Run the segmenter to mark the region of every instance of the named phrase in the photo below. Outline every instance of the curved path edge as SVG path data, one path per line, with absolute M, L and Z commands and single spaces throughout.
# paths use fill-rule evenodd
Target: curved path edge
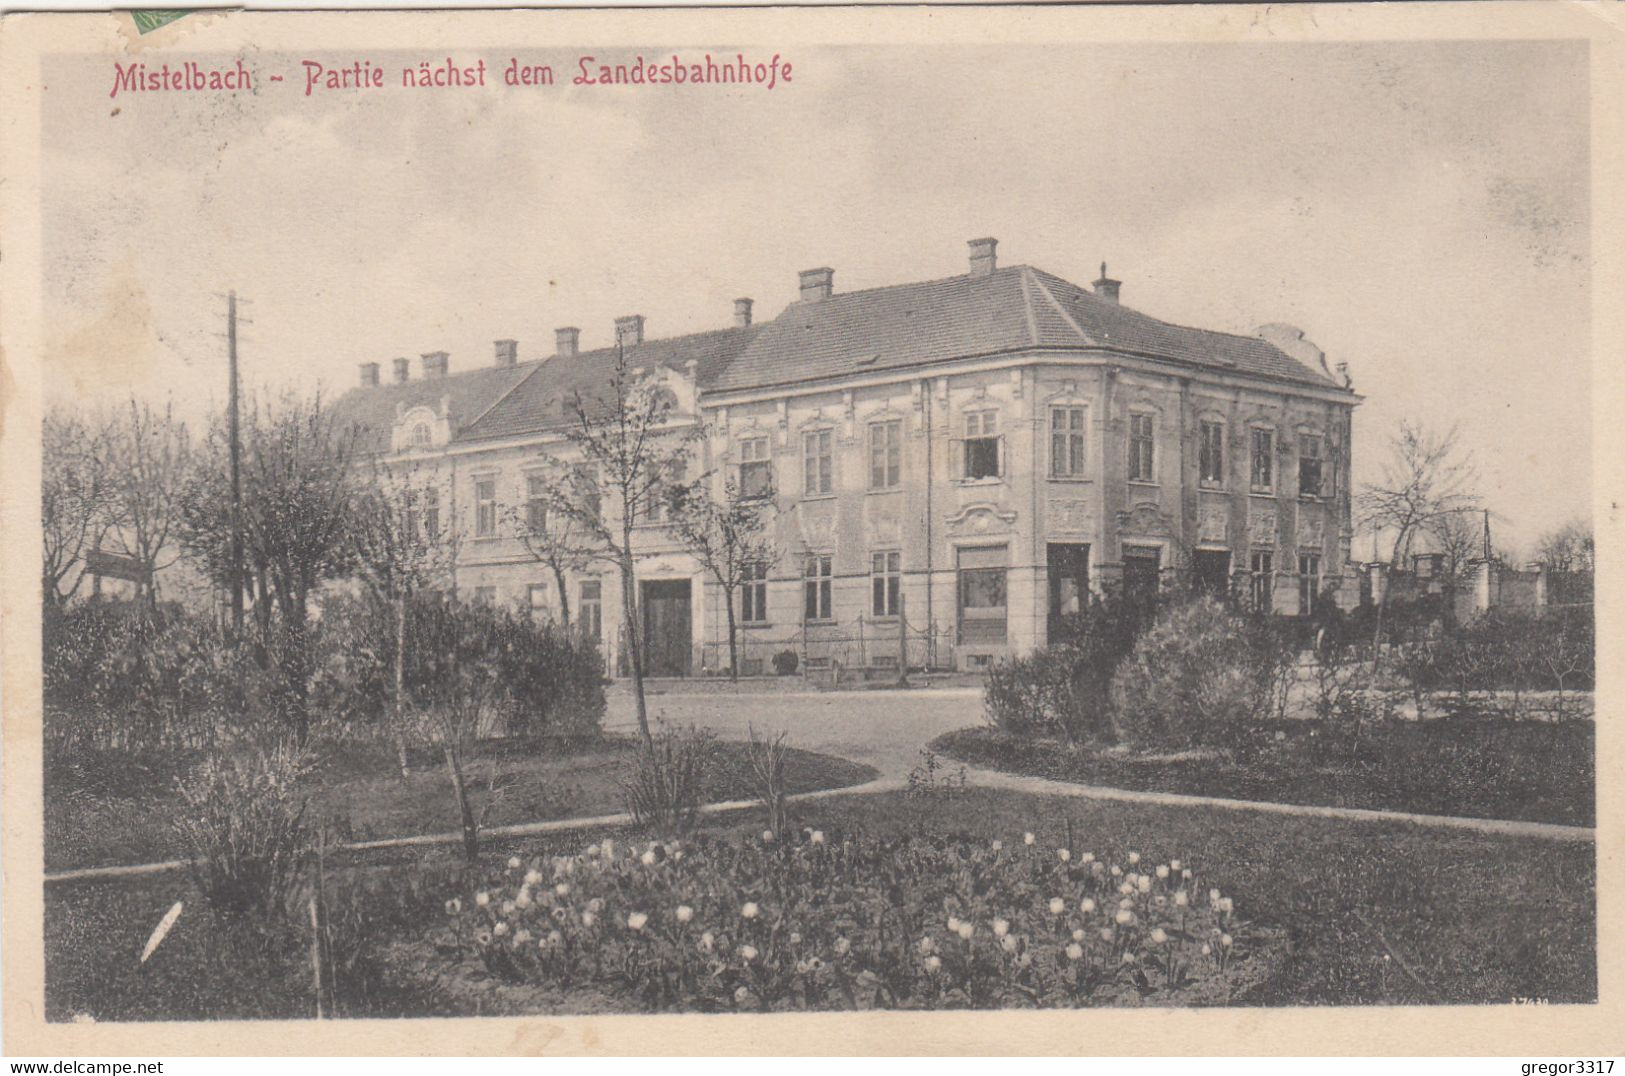
M 1139 791 L 1081 784 L 968 766 L 964 769 L 968 783 L 974 787 L 1147 805 L 1213 808 L 1370 823 L 1388 823 L 1465 830 L 1489 835 L 1571 841 L 1595 841 L 1594 828 L 1537 822 L 1448 816 L 1370 809 L 1278 803 L 1163 792 Z M 481 830 L 482 837 L 498 839 L 630 825 L 634 821 L 630 813 L 621 813 L 496 826 Z M 134 877 L 185 869 L 186 860 L 167 860 L 147 864 L 85 868 L 45 873 L 46 883 Z M 339 846 L 333 850 L 351 852 L 460 843 L 459 831 L 353 842 Z M 908 783 L 901 777 L 881 777 L 863 784 L 801 793 L 787 797 L 791 802 L 805 802 L 847 795 L 865 795 L 902 790 Z M 703 805 L 702 814 L 723 814 L 761 807 L 760 800 L 730 800 Z
M 1494 835 L 1577 841 L 1595 841 L 1594 828 L 1551 823 L 1426 814 L 1390 810 L 1282 803 L 1163 792 L 1129 790 L 1075 783 L 965 765 L 967 781 L 977 786 L 1038 794 L 1069 796 L 1108 801 L 1168 806 L 1195 806 L 1351 821 L 1393 823 L 1461 829 Z

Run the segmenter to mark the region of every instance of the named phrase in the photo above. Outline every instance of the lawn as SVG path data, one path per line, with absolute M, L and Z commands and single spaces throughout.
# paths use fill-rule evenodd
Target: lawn
M 178 804 L 176 781 L 197 758 L 184 755 L 81 755 L 49 761 L 46 768 L 44 846 L 47 871 L 142 862 L 178 857 L 170 826 Z M 638 748 L 632 738 L 606 738 L 547 744 L 531 740 L 499 740 L 482 742 L 468 771 L 477 806 L 489 826 L 618 813 L 626 809 L 619 784 Z M 310 816 L 332 826 L 340 839 L 363 840 L 456 831 L 460 825 L 444 762 L 426 751 L 410 755 L 410 776 L 402 778 L 393 748 L 386 744 L 359 742 L 323 748 L 310 783 Z M 792 793 L 862 784 L 876 774 L 871 768 L 826 755 L 791 749 L 786 766 L 786 784 Z M 718 741 L 720 760 L 708 800 L 747 798 L 752 794 L 745 776 L 744 744 Z
M 1117 858 L 1137 849 L 1154 862 L 1179 856 L 1234 898 L 1236 914 L 1255 935 L 1277 939 L 1272 956 L 1225 1001 L 1239 1006 L 1500 1003 L 1523 997 L 1568 1004 L 1596 999 L 1595 851 L 1590 843 L 1500 837 L 1407 825 L 1299 818 L 1221 810 L 1107 803 L 974 789 L 950 795 L 849 795 L 801 804 L 794 821 L 830 833 L 961 835 L 980 842 L 1016 842 L 1030 829 L 1045 848 L 1065 843 Z M 223 941 L 205 912 L 189 910 L 154 959 L 141 970 L 135 960 L 152 927 L 175 899 L 192 899 L 185 878 L 174 875 L 129 881 L 61 884 L 48 887 L 46 909 L 46 995 L 48 1018 L 144 1019 L 309 1016 L 308 970 L 296 959 L 283 964 Z M 639 1011 L 645 1006 L 629 992 L 508 986 L 483 975 L 457 954 L 437 947 L 447 898 L 469 895 L 476 882 L 457 865 L 453 849 L 394 849 L 351 859 L 329 882 L 369 917 L 346 1012 L 356 1016 L 471 1015 L 521 1012 Z M 577 852 L 602 833 L 582 833 L 492 843 L 487 875 L 507 857 Z M 712 832 L 750 833 L 760 827 L 760 818 L 734 816 L 710 823 Z
M 1320 729 L 1318 722 L 1292 721 L 1256 730 L 1238 747 L 1169 753 L 1138 752 L 1009 735 L 991 727 L 964 729 L 937 738 L 930 748 L 943 756 L 971 765 L 1105 787 L 1298 804 L 1360 808 L 1594 826 L 1594 727 L 1591 721 L 1543 722 L 1461 718 L 1388 723 L 1357 738 Z

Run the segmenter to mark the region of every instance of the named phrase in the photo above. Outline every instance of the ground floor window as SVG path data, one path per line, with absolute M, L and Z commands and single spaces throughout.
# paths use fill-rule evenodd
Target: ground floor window
M 1161 550 L 1155 546 L 1129 546 L 1124 547 L 1122 556 L 1123 572 L 1123 592 L 1126 599 L 1138 603 L 1154 602 L 1158 592 Z
M 583 635 L 596 642 L 602 639 L 602 582 L 596 579 L 581 580 L 579 587 L 578 623 Z
M 804 564 L 804 621 L 832 620 L 832 556 L 815 554 L 806 557 Z
M 883 617 L 898 616 L 900 607 L 900 552 L 872 553 L 872 612 L 874 616 Z
M 765 623 L 768 619 L 766 599 L 768 594 L 766 581 L 768 567 L 765 561 L 744 565 L 741 572 L 740 595 L 740 620 L 744 623 Z
M 496 600 L 496 586 L 478 586 L 474 588 L 474 600 L 477 604 L 488 605 L 495 604 Z
M 551 620 L 551 611 L 548 605 L 547 596 L 547 587 L 545 583 L 533 583 L 527 587 L 527 606 L 533 618 L 547 620 Z
M 1250 594 L 1252 606 L 1256 611 L 1269 612 L 1273 610 L 1274 577 L 1273 572 L 1273 551 L 1256 550 L 1251 553 L 1250 564 Z
M 1088 556 L 1090 547 L 1086 544 L 1048 543 L 1047 548 L 1047 565 L 1049 592 L 1048 614 L 1052 619 L 1081 614 L 1086 603 L 1089 586 Z
M 1221 598 L 1227 595 L 1229 591 L 1230 552 L 1223 550 L 1196 550 L 1193 558 L 1197 585 L 1203 592 Z
M 1319 554 L 1311 553 L 1300 553 L 1298 560 L 1299 590 L 1299 613 L 1303 616 L 1312 616 L 1315 612 L 1321 584 L 1321 558 Z
M 1005 546 L 965 548 L 958 550 L 958 608 L 961 641 L 967 643 L 1004 643 L 1007 631 L 1007 573 L 1008 551 Z

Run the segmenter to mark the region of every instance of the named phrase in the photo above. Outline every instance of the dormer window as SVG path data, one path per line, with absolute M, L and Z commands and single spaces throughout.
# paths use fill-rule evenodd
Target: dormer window
M 428 423 L 420 421 L 411 428 L 408 439 L 409 446 L 414 449 L 425 449 L 432 446 L 432 433 Z

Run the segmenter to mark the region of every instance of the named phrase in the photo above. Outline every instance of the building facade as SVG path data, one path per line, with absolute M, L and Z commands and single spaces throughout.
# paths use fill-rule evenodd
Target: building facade
M 1282 615 L 1305 615 L 1317 601 L 1357 602 L 1359 582 L 1350 565 L 1350 418 L 1359 398 L 1297 329 L 1274 324 L 1249 337 L 1171 326 L 1120 304 L 1120 284 L 1104 272 L 1087 290 L 1029 266 L 999 267 L 994 239 L 971 241 L 964 275 L 841 294 L 828 267 L 801 272 L 798 298 L 770 322 L 753 322 L 751 301 L 737 300 L 731 328 L 684 337 L 648 341 L 641 318 L 620 318 L 615 329 L 631 364 L 672 391 L 674 420 L 703 429 L 694 466 L 721 489 L 730 478 L 744 494 L 768 499 L 777 559 L 756 569 L 735 598 L 745 672 L 767 671 L 788 651 L 799 666 L 895 668 L 906 645 L 908 663 L 971 668 L 1045 644 L 1056 620 L 1105 587 L 1154 588 L 1171 576 L 1216 589 L 1233 588 Z M 524 505 L 542 455 L 569 452 L 561 431 L 569 394 L 601 377 L 616 349 L 580 352 L 576 329 L 559 329 L 553 356 L 520 363 L 513 341 L 497 341 L 494 366 L 452 375 L 443 354 L 425 355 L 419 379 L 398 359 L 393 384 L 381 384 L 377 364 L 362 366 L 362 386 L 340 400 L 378 455 L 420 467 L 461 537 L 457 589 L 559 616 L 558 582 L 501 524 Z M 639 528 L 639 625 L 656 676 L 725 671 L 729 655 L 721 590 L 656 520 Z M 600 640 L 614 669 L 623 645 L 618 578 L 602 566 L 582 565 L 566 578 L 571 620 Z

